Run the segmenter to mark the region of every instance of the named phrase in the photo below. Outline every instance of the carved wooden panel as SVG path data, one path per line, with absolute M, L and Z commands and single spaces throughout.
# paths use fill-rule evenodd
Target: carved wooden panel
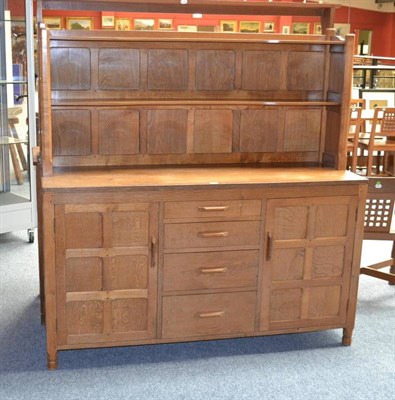
M 335 237 L 345 237 L 347 233 L 347 225 L 349 209 L 348 205 L 340 204 L 324 204 L 317 206 L 316 211 L 314 233 L 316 238 Z M 327 219 L 330 214 L 331 218 Z
M 188 54 L 187 50 L 158 49 L 154 49 L 148 51 L 148 88 L 152 90 L 185 90 L 188 86 Z
M 282 82 L 281 83 L 282 53 L 275 51 L 243 51 L 242 86 L 243 90 L 280 90 Z
M 103 289 L 103 268 L 102 259 L 99 257 L 89 257 L 81 258 L 74 257 L 66 260 L 66 265 L 65 269 L 66 274 L 65 278 L 66 282 L 66 292 L 78 292 L 97 291 Z
M 140 61 L 139 50 L 135 49 L 99 49 L 98 72 L 98 85 L 100 89 L 105 90 L 113 89 L 122 90 L 135 90 L 139 88 Z
M 138 211 L 130 212 L 124 211 L 120 212 L 114 211 L 112 214 L 112 246 L 116 247 L 133 246 L 148 246 L 148 212 L 136 212 Z
M 279 249 L 275 250 L 273 256 L 273 260 L 271 272 L 271 281 L 282 281 L 299 280 L 303 279 L 304 266 L 305 262 L 305 248 L 291 248 L 289 249 Z
M 276 151 L 278 134 L 278 123 L 279 109 L 264 109 L 262 110 L 242 110 L 241 113 L 240 140 L 240 152 L 272 152 Z
M 89 90 L 91 87 L 91 51 L 87 48 L 51 48 L 51 86 L 52 90 Z
M 276 223 L 274 226 L 273 238 L 276 239 L 288 240 L 289 239 L 300 239 L 306 237 L 307 229 L 307 218 L 309 210 L 307 206 L 299 205 L 301 206 L 282 207 L 280 206 L 275 208 L 275 219 Z
M 344 59 L 345 55 L 342 53 L 334 53 L 330 55 L 329 84 L 328 90 L 332 92 L 339 93 L 343 93 L 344 71 Z
M 61 155 L 65 156 L 72 155 L 87 155 L 91 153 L 91 112 L 88 110 L 56 110 L 52 112 L 52 124 L 53 146 L 53 151 L 54 155 Z
M 103 332 L 103 302 L 94 300 L 92 301 L 87 300 L 85 301 L 73 301 L 67 303 L 67 330 L 68 334 L 99 334 Z
M 284 144 L 284 151 L 319 151 L 321 130 L 321 109 L 288 109 L 285 113 Z
M 193 151 L 196 153 L 230 153 L 232 150 L 233 115 L 232 110 L 197 110 L 195 113 Z
M 133 298 L 131 299 L 118 299 L 112 301 L 112 331 L 115 333 L 119 332 L 140 331 L 148 330 L 148 303 L 147 299 L 141 298 Z
M 323 246 L 321 247 L 316 247 L 313 252 L 313 264 L 312 279 L 321 279 L 341 277 L 343 273 L 343 270 L 345 258 L 345 246 Z
M 109 290 L 142 289 L 148 289 L 148 257 L 145 255 L 119 255 L 110 258 L 108 268 L 106 279 L 106 289 Z
M 102 214 L 95 212 L 88 213 L 68 213 L 65 217 L 65 246 L 70 249 L 81 248 L 100 248 L 103 244 L 103 221 Z
M 99 113 L 99 150 L 100 154 L 135 154 L 139 153 L 139 112 L 131 110 L 101 110 Z
M 319 91 L 324 89 L 324 72 L 325 56 L 323 52 L 292 51 L 288 55 L 287 78 L 287 90 L 315 90 Z
M 196 86 L 197 90 L 233 90 L 235 83 L 235 52 L 231 50 L 200 50 L 196 52 Z
M 311 318 L 337 317 L 340 313 L 341 291 L 342 290 L 340 286 L 330 286 L 328 287 L 318 287 L 310 289 L 310 303 L 309 314 Z
M 302 290 L 303 289 L 296 288 L 294 289 L 290 289 L 272 290 L 270 297 L 270 315 L 269 317 L 270 321 L 293 320 L 297 320 L 301 318 Z
M 157 110 L 148 110 L 147 145 L 147 152 L 151 154 L 161 154 L 186 153 L 187 114 L 187 110 Z

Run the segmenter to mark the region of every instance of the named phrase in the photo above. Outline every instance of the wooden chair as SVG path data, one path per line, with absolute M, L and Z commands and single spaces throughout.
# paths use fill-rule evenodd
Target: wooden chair
M 357 99 L 351 99 L 350 102 L 350 108 L 359 107 L 363 109 L 366 109 L 366 99 L 363 99 L 359 98 Z
M 391 228 L 393 214 L 394 210 L 395 192 L 395 177 L 381 177 L 379 178 L 369 178 L 369 183 L 368 194 L 365 211 L 365 218 L 364 239 L 369 240 L 392 240 L 393 244 L 391 258 L 381 262 L 361 268 L 360 273 L 388 281 L 391 284 L 395 284 L 395 230 Z M 379 271 L 380 269 L 390 267 L 390 272 Z
M 356 172 L 358 161 L 358 150 L 359 136 L 361 132 L 362 124 L 362 107 L 350 107 L 350 114 L 348 134 L 347 145 L 347 149 L 348 169 L 351 169 L 352 172 Z
M 367 162 L 366 175 L 372 175 L 373 169 L 374 152 L 384 152 L 383 174 L 388 173 L 393 176 L 393 171 L 389 172 L 388 169 L 388 162 L 390 153 L 395 151 L 395 108 L 376 108 L 374 111 L 373 121 L 372 123 L 371 132 L 360 136 L 358 147 L 362 150 L 362 156 L 366 150 L 367 152 Z M 377 157 L 376 166 L 376 174 L 380 174 L 380 157 Z

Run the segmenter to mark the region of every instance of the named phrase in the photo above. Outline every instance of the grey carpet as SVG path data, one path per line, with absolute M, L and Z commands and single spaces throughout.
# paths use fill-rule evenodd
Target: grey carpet
M 341 330 L 289 335 L 217 341 L 59 352 L 59 370 L 46 371 L 45 332 L 39 321 L 37 245 L 28 243 L 26 231 L 0 235 L 0 400 L 87 399 L 123 399 L 183 399 L 187 400 L 204 399 L 337 399 L 395 399 L 395 287 L 369 277 L 361 277 L 356 327 L 351 348 L 341 346 Z M 364 247 L 364 262 L 389 252 L 389 243 L 368 242 Z

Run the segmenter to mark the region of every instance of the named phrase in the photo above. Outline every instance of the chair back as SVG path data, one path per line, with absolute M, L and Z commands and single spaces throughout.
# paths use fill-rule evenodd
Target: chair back
M 382 108 L 378 107 L 374 109 L 374 113 L 371 132 L 378 135 L 382 136 L 391 137 L 395 137 L 395 108 Z
M 349 128 L 348 133 L 348 138 L 351 139 L 355 140 L 357 144 L 359 137 L 359 133 L 361 132 L 362 124 L 362 108 L 360 107 L 351 107 L 350 110 Z
M 350 102 L 350 106 L 351 108 L 356 107 L 361 107 L 362 109 L 366 109 L 366 99 L 363 99 L 359 98 L 357 99 L 351 99 Z
M 391 229 L 393 217 L 395 196 L 395 177 L 378 177 L 374 178 L 369 178 L 368 192 L 365 210 L 364 231 L 364 239 L 387 240 L 395 240 L 395 230 Z

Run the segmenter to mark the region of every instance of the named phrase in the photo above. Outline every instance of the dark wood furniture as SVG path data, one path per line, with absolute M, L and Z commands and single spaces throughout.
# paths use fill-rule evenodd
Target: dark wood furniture
M 41 31 L 41 186 L 43 250 L 42 279 L 45 289 L 48 366 L 56 369 L 58 350 L 239 337 L 343 328 L 343 344 L 350 345 L 354 326 L 367 180 L 345 170 L 353 49 L 353 35 L 343 41 L 334 37 L 332 29 L 324 36 L 168 33 Z M 204 13 L 214 2 L 201 2 Z M 225 14 L 234 3 L 221 8 Z
M 366 205 L 365 222 L 364 221 L 365 228 L 364 239 L 369 240 L 382 240 L 393 241 L 393 245 L 390 259 L 361 268 L 360 273 L 387 281 L 391 284 L 395 284 L 395 233 L 392 226 L 395 196 L 395 178 L 391 177 L 385 177 L 375 178 L 371 177 L 369 181 L 368 196 Z M 381 270 L 389 267 L 389 271 L 386 272 Z

